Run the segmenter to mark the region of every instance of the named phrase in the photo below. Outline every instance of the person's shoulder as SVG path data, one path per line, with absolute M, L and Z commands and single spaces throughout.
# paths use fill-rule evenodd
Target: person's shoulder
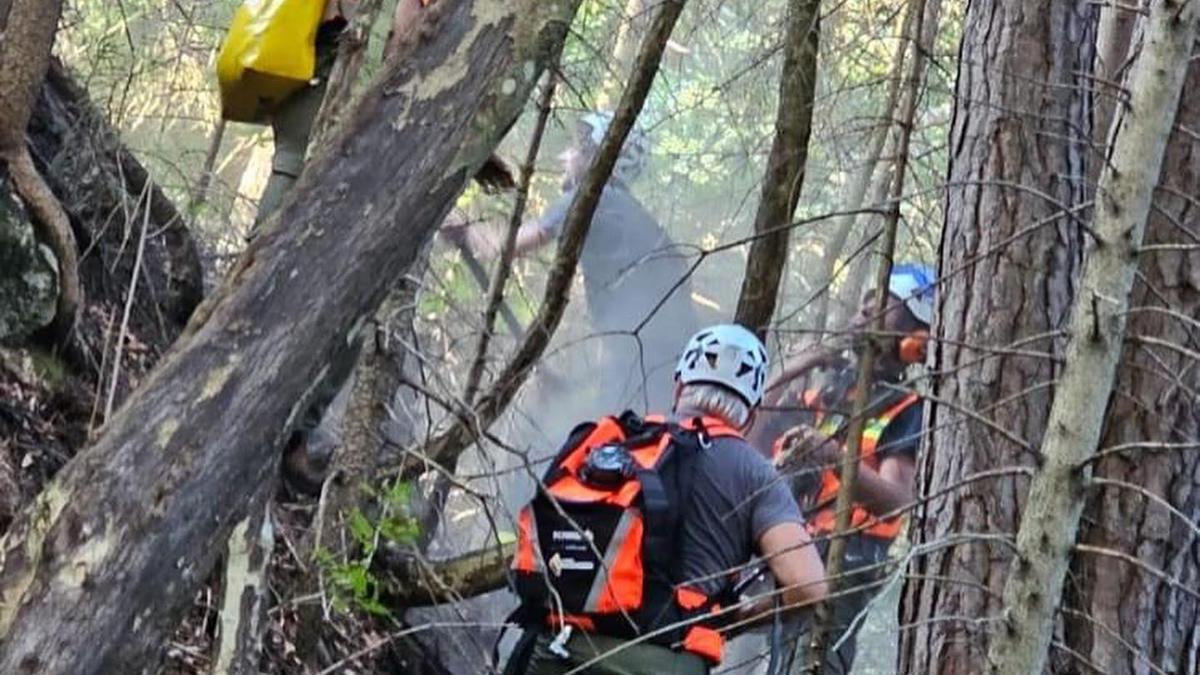
M 740 436 L 724 436 L 712 439 L 706 451 L 713 462 L 724 469 L 734 473 L 753 475 L 773 472 L 773 465 L 760 451 Z

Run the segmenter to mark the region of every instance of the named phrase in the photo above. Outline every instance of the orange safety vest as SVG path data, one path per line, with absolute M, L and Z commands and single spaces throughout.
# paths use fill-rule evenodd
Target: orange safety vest
M 860 461 L 873 470 L 878 471 L 882 460 L 876 455 L 879 442 L 888 425 L 902 413 L 921 400 L 917 394 L 910 394 L 878 415 L 865 419 L 859 450 Z M 836 517 L 836 498 L 841 482 L 833 469 L 822 472 L 820 490 L 816 500 L 816 504 L 827 504 L 811 517 L 808 523 L 808 530 L 815 534 L 827 534 L 835 531 Z M 862 504 L 854 502 L 850 520 L 851 527 L 866 534 L 883 539 L 894 539 L 900 533 L 902 517 L 896 516 L 882 520 L 877 518 Z M 829 436 L 838 432 L 836 420 L 828 418 L 821 409 L 818 390 L 806 390 L 803 395 L 804 404 L 817 413 L 817 430 Z

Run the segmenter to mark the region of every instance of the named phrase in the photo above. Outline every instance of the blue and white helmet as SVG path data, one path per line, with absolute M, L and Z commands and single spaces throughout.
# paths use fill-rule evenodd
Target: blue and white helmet
M 701 330 L 690 339 L 681 356 L 676 371 L 676 378 L 681 384 L 708 383 L 721 385 L 739 394 L 752 409 L 762 401 L 768 365 L 767 352 L 762 342 L 749 330 L 737 324 L 722 324 Z
M 650 143 L 644 132 L 636 123 L 628 134 L 613 170 L 613 175 L 626 184 L 631 183 L 641 176 L 647 165 L 650 153 Z M 578 121 L 580 139 L 590 144 L 591 148 L 598 148 L 614 118 L 613 113 L 608 111 L 595 111 L 582 116 Z
M 889 292 L 903 302 L 916 319 L 927 326 L 931 325 L 933 315 L 935 298 L 935 272 L 930 266 L 914 263 L 905 263 L 893 265 L 888 287 Z

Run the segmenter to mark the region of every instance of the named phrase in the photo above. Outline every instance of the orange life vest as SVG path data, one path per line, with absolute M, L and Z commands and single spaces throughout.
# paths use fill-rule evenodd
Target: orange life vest
M 878 471 L 881 461 L 876 453 L 881 437 L 890 423 L 906 410 L 921 400 L 917 394 L 909 394 L 877 415 L 867 418 L 864 423 L 859 450 L 860 461 L 873 470 Z M 834 531 L 837 517 L 835 502 L 841 483 L 834 469 L 828 469 L 821 473 L 821 484 L 815 503 L 821 506 L 808 520 L 808 529 L 815 534 L 827 534 Z M 851 527 L 868 535 L 885 539 L 893 539 L 900 533 L 902 516 L 879 520 L 863 504 L 855 503 L 851 515 Z M 816 429 L 830 438 L 840 431 L 837 420 L 827 415 L 821 404 L 819 390 L 806 390 L 803 395 L 803 402 L 806 408 L 816 412 Z M 777 454 L 781 449 L 777 446 L 774 450 Z
M 524 624 L 565 625 L 618 638 L 632 638 L 649 633 L 651 642 L 696 653 L 714 664 L 721 661 L 723 641 L 716 618 L 703 619 L 720 611 L 718 600 L 681 582 L 678 560 L 680 522 L 694 469 L 695 454 L 707 438 L 741 436 L 737 431 L 713 417 L 668 424 L 662 417 L 639 418 L 630 412 L 577 427 L 550 466 L 535 497 L 519 513 L 516 553 L 511 567 L 522 605 L 517 618 Z M 624 449 L 632 459 L 621 478 L 599 486 L 590 476 L 588 458 L 592 451 L 614 445 Z M 658 632 L 665 627 L 691 620 L 688 626 Z

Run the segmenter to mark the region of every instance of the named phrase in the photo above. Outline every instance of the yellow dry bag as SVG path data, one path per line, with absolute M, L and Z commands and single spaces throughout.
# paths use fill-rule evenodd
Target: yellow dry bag
M 290 94 L 307 85 L 314 75 L 315 61 L 315 36 L 324 11 L 325 0 L 245 0 L 236 12 L 218 56 L 217 71 L 221 95 L 223 118 L 234 121 L 261 122 Z

